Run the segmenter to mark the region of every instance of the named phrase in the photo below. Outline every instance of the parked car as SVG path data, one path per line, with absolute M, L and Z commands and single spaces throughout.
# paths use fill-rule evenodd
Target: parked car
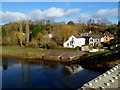
M 98 49 L 92 49 L 88 52 L 98 52 L 100 50 Z

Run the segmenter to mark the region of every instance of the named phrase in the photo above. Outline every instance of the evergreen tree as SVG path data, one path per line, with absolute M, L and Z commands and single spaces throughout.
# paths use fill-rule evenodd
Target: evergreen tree
M 2 37 L 4 37 L 8 34 L 7 33 L 4 27 L 2 27 Z
M 35 38 L 39 32 L 42 32 L 42 29 L 38 27 L 36 27 L 31 30 L 32 32 L 32 38 Z

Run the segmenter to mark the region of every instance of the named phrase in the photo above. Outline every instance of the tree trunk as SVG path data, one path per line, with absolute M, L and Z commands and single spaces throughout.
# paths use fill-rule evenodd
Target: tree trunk
M 27 38 L 26 42 L 29 43 L 29 22 L 27 17 L 26 24 L 26 40 Z
M 19 28 L 20 32 L 20 46 L 22 46 L 22 33 L 23 35 L 22 27 L 22 23 L 20 19 L 20 24 Z

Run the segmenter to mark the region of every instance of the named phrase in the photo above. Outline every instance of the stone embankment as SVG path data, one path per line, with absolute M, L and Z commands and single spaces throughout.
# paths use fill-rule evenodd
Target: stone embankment
M 61 51 L 57 52 L 59 51 L 56 51 L 52 52 L 43 56 L 42 59 L 45 60 L 59 61 L 72 61 L 78 59 L 79 59 L 79 57 L 83 55 L 84 53 L 85 55 L 85 52 L 79 51 Z

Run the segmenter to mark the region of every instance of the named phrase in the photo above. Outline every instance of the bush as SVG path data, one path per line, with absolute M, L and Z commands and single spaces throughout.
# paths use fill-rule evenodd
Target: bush
M 76 51 L 80 51 L 80 47 L 76 47 L 75 49 Z
M 111 46 L 110 48 L 111 50 L 115 50 L 117 48 L 115 46 Z
M 17 38 L 9 36 L 6 36 L 2 38 L 2 45 L 19 45 Z
M 102 44 L 98 44 L 99 49 L 100 48 L 103 48 L 103 45 Z
M 95 46 L 90 46 L 90 49 L 95 49 Z
M 103 43 L 103 47 L 110 47 L 110 44 L 108 43 Z
M 49 42 L 48 46 L 50 49 L 54 49 L 57 48 L 57 43 L 56 42 L 52 40 L 52 41 Z
M 2 27 L 2 37 L 4 37 L 8 34 L 7 33 L 4 27 Z
M 9 44 L 7 37 L 3 37 L 5 38 L 2 38 L 2 45 L 6 45 L 5 46 Z
M 29 42 L 28 47 L 37 48 L 39 47 L 37 40 L 33 39 L 31 40 L 33 41 Z

